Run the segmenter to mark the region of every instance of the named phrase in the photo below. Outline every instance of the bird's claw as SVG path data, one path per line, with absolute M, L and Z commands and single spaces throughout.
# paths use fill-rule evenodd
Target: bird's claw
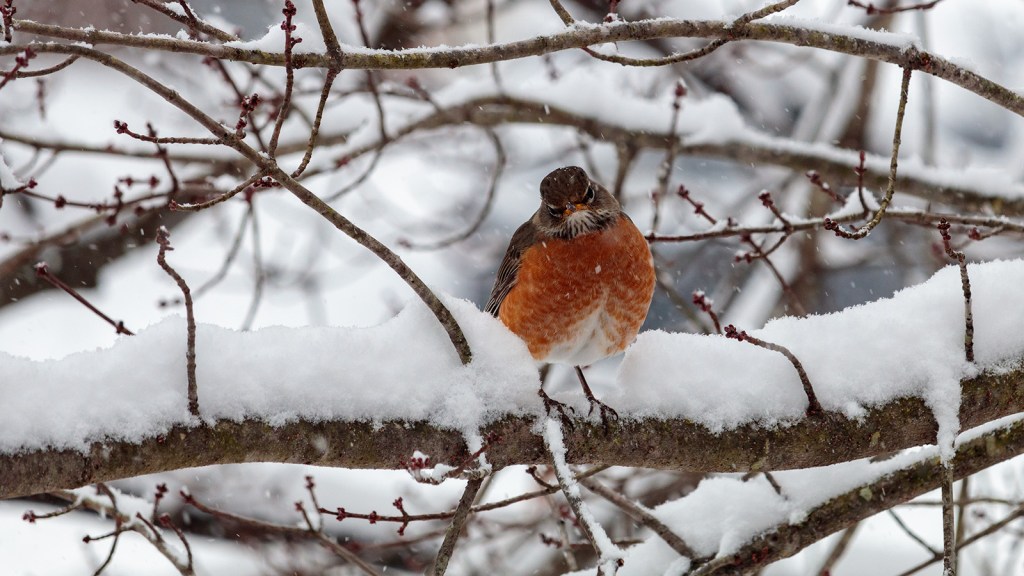
M 610 420 L 618 420 L 619 416 L 615 410 L 595 397 L 591 396 L 588 399 L 590 403 L 590 409 L 588 413 L 588 417 L 593 414 L 595 407 L 598 408 L 602 424 L 605 430 L 608 431 L 610 427 Z
M 573 428 L 573 415 L 575 415 L 575 411 L 572 407 L 552 399 L 542 388 L 538 390 L 538 394 L 542 399 L 546 414 L 550 417 L 552 409 L 556 410 L 564 425 L 569 428 Z

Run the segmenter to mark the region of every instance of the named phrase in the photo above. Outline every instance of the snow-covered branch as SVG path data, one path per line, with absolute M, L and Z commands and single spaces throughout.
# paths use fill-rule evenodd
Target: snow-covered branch
M 297 68 L 314 67 L 337 69 L 406 69 L 455 68 L 517 59 L 612 42 L 640 41 L 673 38 L 701 38 L 767 41 L 815 48 L 859 56 L 925 72 L 959 86 L 1020 115 L 1024 115 L 1024 96 L 988 78 L 919 47 L 915 38 L 904 35 L 870 31 L 853 27 L 831 26 L 812 21 L 779 18 L 771 22 L 735 23 L 731 21 L 712 21 L 661 18 L 634 22 L 620 21 L 602 24 L 578 24 L 561 32 L 508 43 L 483 46 L 420 48 L 400 50 L 375 50 L 345 45 L 337 62 L 326 52 L 317 52 L 311 47 L 293 58 Z M 263 51 L 240 42 L 219 44 L 154 35 L 135 35 L 107 31 L 68 28 L 14 19 L 13 31 L 90 44 L 128 46 L 171 52 L 192 54 L 262 65 L 285 66 L 284 53 Z M 73 45 L 34 43 L 33 48 L 39 53 L 77 54 Z M 24 49 L 21 44 L 0 45 L 0 55 L 12 54 Z
M 400 469 L 416 449 L 432 455 L 437 462 L 460 462 L 471 454 L 462 433 L 422 421 L 358 422 L 338 418 L 319 422 L 300 420 L 276 426 L 253 420 L 238 422 L 226 420 L 197 427 L 173 426 L 138 441 L 98 441 L 80 449 L 29 449 L 0 455 L 0 499 L 156 472 L 208 465 L 260 461 L 301 463 L 351 468 Z M 905 397 L 866 411 L 860 418 L 848 418 L 830 413 L 823 419 L 805 419 L 783 428 L 766 428 L 755 423 L 718 433 L 686 420 L 624 419 L 612 423 L 607 436 L 600 422 L 577 420 L 565 436 L 568 462 L 575 464 L 602 464 L 710 472 L 738 472 L 815 467 L 890 453 L 906 448 L 934 443 L 937 423 L 924 400 Z M 1024 370 L 984 376 L 963 382 L 960 421 L 966 430 L 1024 410 Z M 485 432 L 502 438 L 487 451 L 487 461 L 498 468 L 516 464 L 538 464 L 547 462 L 541 438 L 532 432 L 534 417 L 508 416 L 484 427 Z

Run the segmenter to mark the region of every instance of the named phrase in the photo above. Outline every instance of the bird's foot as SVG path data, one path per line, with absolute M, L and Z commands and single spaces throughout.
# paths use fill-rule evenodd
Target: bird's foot
M 546 414 L 550 417 L 552 409 L 558 412 L 560 418 L 565 426 L 569 428 L 573 428 L 573 422 L 572 417 L 575 413 L 573 408 L 563 403 L 553 400 L 541 387 L 537 392 L 543 402 Z
M 592 416 L 596 407 L 599 411 L 602 424 L 606 432 L 610 429 L 610 420 L 618 420 L 619 416 L 615 410 L 592 395 L 588 395 L 587 398 L 591 406 L 587 416 Z

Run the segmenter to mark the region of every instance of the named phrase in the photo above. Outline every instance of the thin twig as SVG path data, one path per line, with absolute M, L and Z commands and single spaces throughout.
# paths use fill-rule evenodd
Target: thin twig
M 958 550 L 966 535 L 967 520 L 967 511 L 970 501 L 970 477 L 965 477 L 960 482 L 960 489 L 957 498 L 953 504 L 957 509 L 956 527 L 955 542 Z M 957 560 L 959 563 L 959 551 L 957 551 Z
M 960 547 L 965 548 L 979 541 L 1000 530 L 1012 522 L 1024 516 L 1024 506 L 1021 506 L 1002 519 L 990 525 L 984 529 L 965 539 Z M 916 565 L 899 574 L 898 576 L 909 576 L 918 572 L 943 559 L 943 554 L 936 554 L 935 556 Z
M 974 363 L 975 359 L 974 350 L 974 330 L 972 306 L 972 294 L 965 253 L 954 250 L 951 245 L 950 224 L 946 219 L 942 219 L 938 225 L 943 244 L 944 250 L 947 256 L 957 262 L 959 268 L 964 299 L 964 311 L 965 325 L 964 340 L 966 361 Z
M 893 14 L 910 11 L 924 11 L 932 9 L 944 0 L 933 0 L 926 2 L 922 2 L 910 5 L 893 7 L 877 7 L 872 2 L 865 3 L 858 0 L 848 0 L 846 5 L 864 9 L 867 15 L 880 14 Z
M 186 365 L 188 386 L 187 391 L 189 413 L 199 418 L 199 410 L 196 373 L 196 327 L 191 292 L 186 282 L 166 261 L 166 252 L 173 250 L 169 238 L 169 233 L 166 228 L 161 226 L 158 231 L 156 240 L 159 246 L 157 261 L 160 266 L 177 284 L 183 295 L 186 313 L 187 333 Z
M 260 170 L 266 172 L 301 201 L 322 216 L 338 229 L 372 252 L 398 274 L 431 311 L 444 329 L 462 363 L 467 364 L 472 360 L 472 355 L 468 342 L 461 328 L 451 312 L 437 296 L 401 258 L 385 245 L 342 215 L 279 167 L 276 162 L 253 149 L 222 124 L 182 97 L 179 93 L 119 59 L 94 49 L 76 45 L 76 52 L 124 75 L 141 84 L 191 117 L 249 160 Z
M 16 56 L 14 65 L 9 71 L 3 71 L 0 77 L 0 90 L 9 82 L 19 77 L 21 69 L 27 67 L 30 60 L 37 56 L 31 45 L 24 48 L 23 54 Z M 5 31 L 10 29 L 5 27 Z
M 114 556 L 122 533 L 126 530 L 124 527 L 124 517 L 120 514 L 114 514 L 115 528 L 110 534 L 113 536 L 113 541 L 104 562 L 94 571 L 93 576 L 99 576 L 108 567 Z M 112 508 L 116 511 L 117 507 L 116 496 L 105 483 L 98 483 L 96 486 L 97 493 L 105 495 L 110 499 Z M 100 538 L 90 538 L 89 542 Z
M 317 108 L 304 155 L 298 167 L 291 174 L 293 178 L 299 178 L 306 168 L 311 159 L 313 152 L 316 147 L 322 120 L 323 114 L 333 83 L 337 76 L 337 72 L 332 69 L 327 72 L 319 100 Z M 317 2 L 322 4 L 322 0 L 317 0 Z
M 831 549 L 817 572 L 818 576 L 830 576 L 832 569 L 847 550 L 857 530 L 862 525 L 859 522 L 847 528 L 843 531 Z
M 548 417 L 543 424 L 544 428 L 543 439 L 547 450 L 553 461 L 553 467 L 560 486 L 578 522 L 579 527 L 598 555 L 598 576 L 613 576 L 622 564 L 623 552 L 609 538 L 600 524 L 596 522 L 583 500 L 579 488 L 578 482 L 569 468 L 566 458 L 566 450 L 560 420 Z
M 194 297 L 197 299 L 202 296 L 205 292 L 215 286 L 226 277 L 227 272 L 239 252 L 244 236 L 245 231 L 251 219 L 251 212 L 247 209 L 243 214 L 237 230 L 234 235 L 232 242 L 217 272 L 194 291 Z
M 58 278 L 49 271 L 47 263 L 40 262 L 35 265 L 35 271 L 38 276 L 55 287 L 64 291 L 70 295 L 85 306 L 95 314 L 115 328 L 116 334 L 133 335 L 135 334 L 125 327 L 123 321 L 115 321 L 101 311 L 76 291 Z
M 495 164 L 482 208 L 477 216 L 469 227 L 455 235 L 447 238 L 428 243 L 409 243 L 408 247 L 417 249 L 432 250 L 444 248 L 467 239 L 479 230 L 492 210 L 497 191 L 497 187 L 507 164 L 507 156 L 500 139 L 495 131 L 491 129 L 484 129 L 491 140 L 495 151 Z
M 495 0 L 487 0 L 486 11 L 487 40 L 488 44 L 494 44 L 496 41 L 496 24 L 495 19 L 496 15 Z M 493 62 L 490 66 L 492 76 L 496 86 L 500 93 L 502 90 L 502 83 L 501 76 L 499 72 L 498 62 Z
M 879 224 L 892 200 L 895 192 L 898 162 L 898 155 L 901 142 L 901 134 L 908 97 L 909 86 L 913 68 L 909 67 L 904 67 L 891 151 L 889 177 L 888 183 L 885 195 L 879 203 L 879 207 L 871 219 L 865 224 L 855 231 L 847 231 L 839 225 L 826 220 L 826 229 L 833 230 L 837 236 L 848 239 L 857 240 L 864 238 Z
M 597 59 L 626 66 L 645 67 L 656 67 L 696 60 L 709 54 L 738 38 L 727 37 L 715 39 L 704 46 L 690 51 L 657 58 L 635 58 L 612 54 L 605 54 L 588 47 L 582 48 L 587 54 Z M 755 11 L 747 13 L 733 21 L 728 27 L 739 27 L 754 21 L 784 10 L 796 4 L 799 0 L 783 0 Z M 567 10 L 561 4 L 559 0 L 550 0 L 552 7 L 566 26 L 573 25 L 575 21 Z
M 372 95 L 378 114 L 378 124 L 382 142 L 387 140 L 386 119 L 380 92 L 377 83 L 376 78 L 372 69 L 366 69 L 366 75 L 368 87 Z M 372 48 L 364 18 L 361 5 L 359 0 L 352 0 L 357 27 L 364 45 L 368 49 Z
M 258 172 L 241 183 L 229 191 L 219 195 L 210 200 L 204 202 L 192 204 L 187 203 L 181 204 L 174 202 L 169 206 L 173 210 L 178 210 L 196 212 L 206 209 L 226 201 L 232 198 L 241 192 L 246 191 L 252 186 L 258 183 L 266 175 L 262 172 Z
M 184 15 L 176 12 L 167 7 L 167 3 L 159 0 L 132 0 L 132 2 L 144 5 L 163 14 L 172 19 L 189 27 L 190 31 L 201 32 L 213 38 L 223 42 L 228 42 L 238 40 L 236 36 L 220 29 L 196 17 L 193 12 L 189 9 L 187 4 L 179 0 L 179 4 L 183 7 Z
M 692 295 L 692 303 L 700 310 L 708 315 L 712 321 L 716 334 L 722 334 L 722 329 L 719 317 L 713 308 L 714 301 L 709 298 L 702 290 L 695 290 Z
M 321 33 L 329 54 L 340 62 L 342 52 L 339 41 L 331 23 L 323 0 L 313 0 L 313 7 Z M 330 73 L 337 74 L 337 70 L 334 68 L 329 69 L 329 79 Z
M 642 506 L 612 489 L 611 489 L 592 478 L 580 481 L 581 484 L 619 508 L 635 521 L 649 528 L 659 537 L 679 554 L 692 559 L 698 558 L 698 554 L 677 534 Z
M 904 533 L 928 551 L 931 555 L 936 556 L 941 554 L 941 552 L 937 550 L 926 541 L 908 526 L 892 508 L 886 511 L 890 517 L 900 528 Z
M 115 131 L 119 134 L 127 135 L 136 140 L 157 144 L 185 144 L 208 145 L 218 145 L 223 143 L 220 139 L 204 137 L 199 138 L 193 137 L 159 137 L 155 136 L 151 133 L 147 135 L 133 131 L 129 128 L 128 124 L 119 120 L 114 120 L 113 124 Z
M 282 11 L 285 17 L 281 25 L 285 38 L 284 52 L 286 77 L 284 94 L 279 108 L 268 148 L 268 155 L 272 158 L 276 157 L 278 144 L 283 125 L 291 110 L 291 102 L 294 85 L 293 49 L 296 44 L 300 43 L 303 39 L 292 36 L 297 27 L 292 23 L 292 19 L 298 12 L 292 0 L 285 0 L 285 7 Z
M 483 477 L 475 477 L 468 480 L 466 488 L 454 513 L 452 520 L 447 529 L 445 535 L 434 562 L 432 576 L 444 576 L 458 539 L 469 515 L 476 495 L 483 483 Z
M 739 331 L 734 325 L 730 324 L 724 328 L 724 333 L 727 338 L 750 342 L 750 343 L 763 348 L 781 353 L 789 360 L 797 372 L 809 403 L 806 413 L 809 417 L 819 417 L 824 415 L 824 411 L 817 398 L 807 374 L 798 358 L 786 347 L 751 336 L 744 331 Z
M 943 543 L 942 557 L 943 561 L 943 576 L 957 576 L 957 546 L 954 522 L 955 514 L 953 491 L 954 476 L 952 462 L 944 462 L 941 485 L 942 513 Z
M 66 68 L 78 60 L 78 56 L 70 56 L 58 64 L 44 69 L 29 71 L 18 71 L 15 76 L 17 79 L 26 78 L 40 77 L 55 73 Z
M 683 97 L 688 93 L 685 86 L 680 79 L 676 82 L 672 104 L 672 111 L 667 132 L 670 142 L 658 171 L 657 186 L 652 195 L 652 217 L 650 229 L 651 234 L 657 233 L 660 217 L 660 201 L 669 195 L 669 185 L 680 142 L 676 135 Z
M 121 528 L 99 537 L 86 537 L 85 542 L 89 542 L 110 537 L 117 538 L 119 532 L 134 531 L 143 537 L 167 559 L 182 576 L 195 576 L 195 571 L 189 559 L 183 561 L 179 552 L 170 546 L 157 528 L 140 514 L 130 517 L 118 508 L 114 491 L 101 483 L 96 485 L 97 493 L 106 496 L 110 503 L 97 497 L 86 495 L 80 491 L 61 490 L 49 493 L 54 497 L 73 504 L 62 512 L 83 508 L 94 511 L 104 517 L 112 517 Z M 53 516 L 51 515 L 32 515 L 29 521 Z
M 17 12 L 17 8 L 13 6 L 13 0 L 5 0 L 4 4 L 0 6 L 0 21 L 2 21 L 4 42 L 12 43 L 13 15 Z
M 266 277 L 263 260 L 261 234 L 255 206 L 255 198 L 249 198 L 248 207 L 252 247 L 254 285 L 252 298 L 241 326 L 241 330 L 246 331 L 251 329 L 262 300 Z
M 756 260 L 762 261 L 779 283 L 783 291 L 789 298 L 789 302 L 796 314 L 802 316 L 806 315 L 807 311 L 800 301 L 799 297 L 769 257 L 770 253 L 777 249 L 788 236 L 792 234 L 795 228 L 787 219 L 781 218 L 781 231 L 786 235 L 767 251 L 763 250 L 763 244 L 758 244 L 753 238 L 751 234 L 739 234 L 741 241 L 751 247 L 751 251 L 737 256 L 733 259 L 737 262 L 743 261 L 749 264 Z M 693 198 L 690 192 L 684 185 L 679 185 L 677 195 L 695 208 L 693 212 L 713 225 L 717 225 L 718 221 L 705 210 L 705 204 Z M 781 215 L 774 207 L 769 194 L 766 201 L 763 193 L 760 198 L 765 205 L 772 204 L 771 208 L 774 213 Z M 737 229 L 730 217 L 723 232 Z M 655 235 L 651 234 L 646 237 L 651 243 Z

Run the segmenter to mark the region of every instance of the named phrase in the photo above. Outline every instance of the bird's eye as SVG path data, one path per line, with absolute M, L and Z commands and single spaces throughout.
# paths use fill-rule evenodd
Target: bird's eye
M 584 202 L 588 204 L 592 202 L 595 198 L 596 193 L 594 187 L 591 185 L 589 185 L 583 198 Z
M 563 209 L 557 206 L 547 205 L 548 212 L 552 217 L 557 218 L 561 217 Z

